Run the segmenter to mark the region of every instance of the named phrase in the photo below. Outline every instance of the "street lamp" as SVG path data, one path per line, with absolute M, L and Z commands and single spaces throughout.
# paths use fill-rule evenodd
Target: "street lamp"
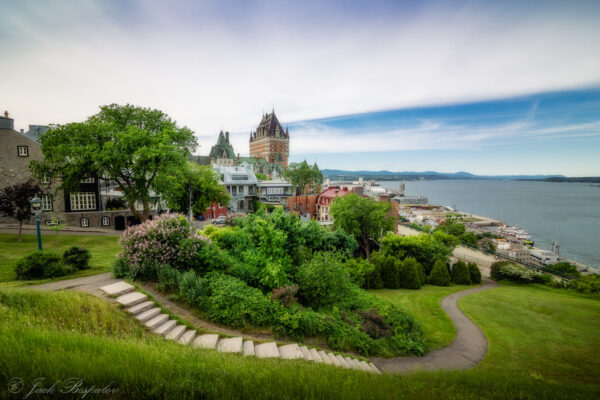
M 31 201 L 31 212 L 35 215 L 36 223 L 37 234 L 38 248 L 39 251 L 42 251 L 42 245 L 40 227 L 40 215 L 42 212 L 42 199 L 36 194 L 34 198 Z

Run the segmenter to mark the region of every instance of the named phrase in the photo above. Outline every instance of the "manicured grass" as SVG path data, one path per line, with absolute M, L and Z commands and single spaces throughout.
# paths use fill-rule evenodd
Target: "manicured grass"
M 600 382 L 598 375 L 600 368 L 600 342 L 597 337 L 600 332 L 600 301 L 584 297 L 568 291 L 549 288 L 538 285 L 531 286 L 503 284 L 500 288 L 467 296 L 459 300 L 459 307 L 484 331 L 489 343 L 488 354 L 477 369 L 484 370 L 499 374 L 508 374 L 529 376 L 541 383 L 568 381 L 594 383 Z
M 53 251 L 60 255 L 68 248 L 75 245 L 84 246 L 90 250 L 92 257 L 90 261 L 90 269 L 80 271 L 65 278 L 70 278 L 86 276 L 110 271 L 112 262 L 119 249 L 116 236 L 77 236 L 54 234 L 43 234 L 43 251 Z M 0 286 L 14 286 L 45 282 L 49 280 L 25 281 L 16 281 L 16 275 L 14 271 L 14 265 L 18 259 L 37 250 L 37 236 L 24 234 L 21 243 L 17 242 L 17 234 L 0 234 Z
M 449 294 L 469 288 L 469 286 L 455 285 L 444 287 L 429 285 L 425 285 L 418 290 L 402 289 L 392 289 L 370 290 L 370 293 L 377 295 L 398 305 L 402 308 L 412 313 L 422 329 L 425 336 L 425 343 L 427 347 L 427 351 L 438 349 L 447 346 L 453 341 L 456 334 L 456 330 L 453 324 L 441 307 L 440 304 L 441 299 Z
M 170 342 L 149 333 L 113 305 L 88 295 L 69 292 L 38 292 L 19 289 L 0 289 L 0 398 L 8 397 L 7 381 L 19 376 L 24 384 L 23 391 L 30 390 L 35 379 L 44 377 L 43 386 L 48 387 L 59 380 L 58 388 L 69 378 L 78 377 L 83 379 L 82 387 L 109 387 L 116 391 L 85 398 L 153 398 L 286 399 L 290 398 L 323 399 L 427 399 L 452 398 L 456 399 L 557 398 L 594 398 L 598 386 L 566 383 L 542 382 L 528 375 L 516 374 L 507 377 L 494 371 L 422 373 L 406 376 L 388 374 L 377 375 L 299 361 L 263 360 L 196 349 Z

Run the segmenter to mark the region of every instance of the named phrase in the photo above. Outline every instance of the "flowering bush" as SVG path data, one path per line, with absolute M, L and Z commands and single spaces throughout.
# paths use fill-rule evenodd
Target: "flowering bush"
M 150 278 L 143 270 L 158 265 L 168 265 L 176 269 L 190 269 L 193 265 L 197 253 L 208 243 L 208 239 L 198 234 L 190 225 L 186 218 L 181 215 L 173 214 L 166 214 L 151 220 L 147 221 L 140 225 L 128 229 L 119 240 L 122 250 L 119 256 L 127 261 L 130 269 L 130 276 L 137 276 L 142 275 Z

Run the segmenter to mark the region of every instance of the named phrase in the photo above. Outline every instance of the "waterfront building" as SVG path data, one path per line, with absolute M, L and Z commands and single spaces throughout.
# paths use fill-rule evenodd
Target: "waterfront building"
M 530 255 L 529 262 L 539 267 L 542 267 L 555 264 L 559 262 L 559 256 L 551 251 L 543 250 L 539 249 L 530 250 Z

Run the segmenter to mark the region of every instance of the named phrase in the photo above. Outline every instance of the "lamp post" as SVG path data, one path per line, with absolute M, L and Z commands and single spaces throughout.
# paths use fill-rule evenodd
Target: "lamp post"
M 31 201 L 31 210 L 34 215 L 35 215 L 36 223 L 37 236 L 38 246 L 38 250 L 42 252 L 42 245 L 40 227 L 40 215 L 42 212 L 42 202 L 41 198 L 39 198 L 37 194 L 36 195 Z

